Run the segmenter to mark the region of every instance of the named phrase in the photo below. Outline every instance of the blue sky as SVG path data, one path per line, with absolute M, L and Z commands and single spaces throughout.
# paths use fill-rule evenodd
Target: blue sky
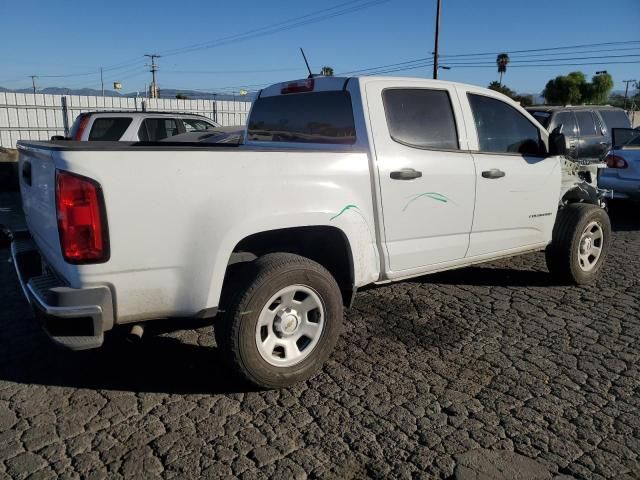
M 38 87 L 54 86 L 99 88 L 99 77 L 96 73 L 101 65 L 108 68 L 104 75 L 107 88 L 116 80 L 122 81 L 125 92 L 142 90 L 150 78 L 143 57 L 145 53 L 162 52 L 227 37 L 347 3 L 331 0 L 313 2 L 284 0 L 231 2 L 209 1 L 195 2 L 155 0 L 69 1 L 1 0 L 0 5 L 0 87 L 28 87 L 32 82 L 26 75 L 39 74 Z M 215 47 L 160 58 L 158 76 L 160 88 L 172 88 L 237 91 L 241 87 L 253 89 L 260 85 L 305 76 L 305 68 L 297 48 L 303 46 L 315 71 L 324 65 L 331 65 L 337 73 L 427 57 L 433 52 L 435 0 L 387 0 L 368 8 L 289 30 Z M 456 63 L 446 55 L 531 49 L 606 42 L 640 40 L 640 0 L 529 0 L 442 0 L 441 41 L 442 64 Z M 616 89 L 623 89 L 622 80 L 640 78 L 640 43 L 604 47 L 608 52 L 559 54 L 556 58 L 613 55 L 638 55 L 615 60 L 639 62 L 614 65 L 548 66 L 531 68 L 509 67 L 503 83 L 520 92 L 540 92 L 548 79 L 573 70 L 583 70 L 589 77 L 599 70 L 606 70 L 613 75 Z M 456 62 L 474 63 L 477 58 L 490 65 L 484 67 L 455 66 L 440 73 L 442 78 L 485 86 L 497 77 L 494 55 L 484 57 L 469 57 Z M 431 66 L 392 74 L 414 76 L 431 76 Z M 65 75 L 78 73 L 91 74 L 47 79 L 44 75 Z M 575 62 L 603 62 L 599 58 Z M 514 64 L 518 54 L 512 54 Z

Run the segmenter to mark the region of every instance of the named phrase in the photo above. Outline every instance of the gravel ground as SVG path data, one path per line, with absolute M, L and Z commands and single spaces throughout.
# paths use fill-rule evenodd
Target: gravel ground
M 554 286 L 547 274 L 542 253 L 413 280 L 360 293 L 346 319 L 342 339 L 322 372 L 307 382 L 282 391 L 252 392 L 234 383 L 219 360 L 210 325 L 190 325 L 187 331 L 170 331 L 184 323 L 172 322 L 149 334 L 138 347 L 111 340 L 102 350 L 82 353 L 65 352 L 50 345 L 36 327 L 14 278 L 6 247 L 0 253 L 0 478 L 95 478 L 142 477 L 341 478 L 473 478 L 483 458 L 499 470 L 499 462 L 528 470 L 533 478 L 640 478 L 640 284 L 640 221 L 637 204 L 614 209 L 614 245 L 602 278 L 593 287 Z

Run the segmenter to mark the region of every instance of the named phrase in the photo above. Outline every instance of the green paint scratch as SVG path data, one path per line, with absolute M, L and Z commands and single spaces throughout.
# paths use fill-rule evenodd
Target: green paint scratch
M 350 205 L 347 205 L 338 213 L 329 219 L 331 221 L 338 217 L 348 210 L 353 208 L 354 209 L 358 209 L 357 205 L 352 204 L 348 204 Z
M 445 196 L 437 192 L 425 192 L 420 194 L 414 195 L 407 203 L 404 207 L 402 211 L 406 211 L 409 205 L 419 198 L 425 197 L 437 201 L 444 203 L 448 203 L 449 199 Z

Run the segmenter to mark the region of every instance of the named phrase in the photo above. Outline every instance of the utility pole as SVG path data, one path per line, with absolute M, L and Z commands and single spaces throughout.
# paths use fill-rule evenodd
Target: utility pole
M 435 31 L 435 45 L 433 55 L 434 55 L 433 64 L 433 79 L 438 79 L 438 66 L 439 44 L 439 32 L 440 20 L 441 0 L 437 0 L 436 24 Z
M 33 94 L 36 94 L 36 86 L 35 79 L 39 77 L 36 75 L 30 75 L 32 82 Z
M 100 76 L 101 82 L 102 96 L 104 97 L 105 94 L 104 89 L 103 73 L 103 69 L 104 68 L 100 67 Z
M 628 92 L 629 84 L 632 83 L 636 82 L 636 80 L 623 80 L 623 84 L 624 82 L 626 84 L 624 98 L 624 104 L 623 109 L 626 110 L 627 99 L 628 97 Z
M 160 58 L 160 55 L 154 54 L 144 54 L 151 59 L 151 64 L 146 66 L 148 66 L 152 75 L 152 82 L 150 88 L 150 98 L 158 98 L 158 89 L 156 79 L 156 73 L 158 69 L 158 65 L 155 63 L 155 59 Z

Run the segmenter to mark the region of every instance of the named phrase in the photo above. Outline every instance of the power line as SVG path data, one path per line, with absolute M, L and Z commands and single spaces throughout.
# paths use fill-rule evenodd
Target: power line
M 598 47 L 616 45 L 626 45 L 633 44 L 640 45 L 640 40 L 631 40 L 627 41 L 608 42 L 589 44 L 555 47 L 551 47 L 532 49 L 501 51 L 479 53 L 457 54 L 444 54 L 440 56 L 448 58 L 458 57 L 477 56 L 496 55 L 499 53 L 505 53 L 509 54 L 518 53 L 536 52 L 541 51 L 552 51 L 583 48 Z
M 370 0 L 362 3 L 362 0 L 353 0 L 337 6 L 327 8 L 305 15 L 293 18 L 263 27 L 247 31 L 239 34 L 223 37 L 219 39 L 165 51 L 161 52 L 164 56 L 171 56 L 204 49 L 212 48 L 258 37 L 277 33 L 343 15 L 359 11 L 373 6 L 391 1 L 392 0 Z

